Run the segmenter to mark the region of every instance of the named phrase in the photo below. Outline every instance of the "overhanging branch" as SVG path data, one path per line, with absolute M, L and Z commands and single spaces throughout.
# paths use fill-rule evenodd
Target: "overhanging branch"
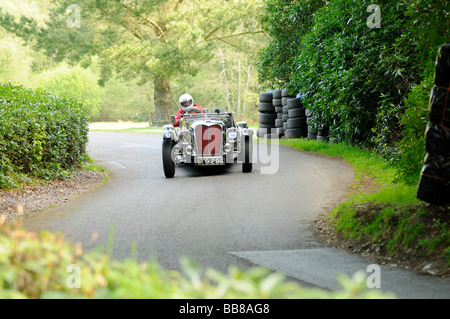
M 124 8 L 128 10 L 130 12 L 136 17 L 142 19 L 152 26 L 156 31 L 156 32 L 158 35 L 158 37 L 161 37 L 165 35 L 165 33 L 163 29 L 155 22 L 142 14 L 137 15 L 133 9 L 133 8 L 121 2 L 120 1 L 120 5 Z

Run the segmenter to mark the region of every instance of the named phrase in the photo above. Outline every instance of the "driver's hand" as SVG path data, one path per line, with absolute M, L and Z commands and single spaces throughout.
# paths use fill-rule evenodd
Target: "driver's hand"
M 201 111 L 196 107 L 191 106 L 187 108 L 186 109 L 186 113 L 200 113 Z

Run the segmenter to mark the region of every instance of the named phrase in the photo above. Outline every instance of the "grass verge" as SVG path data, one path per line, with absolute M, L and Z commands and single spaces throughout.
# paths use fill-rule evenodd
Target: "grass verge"
M 349 198 L 330 212 L 326 219 L 327 226 L 333 233 L 335 243 L 353 248 L 353 251 L 363 251 L 385 257 L 418 270 L 426 269 L 429 273 L 450 276 L 450 241 L 448 225 L 450 221 L 450 206 L 435 206 L 419 201 L 416 197 L 417 185 L 412 185 L 396 180 L 397 170 L 381 158 L 364 149 L 341 143 L 337 144 L 305 139 L 282 139 L 279 143 L 304 151 L 310 151 L 331 156 L 342 158 L 351 164 L 355 171 L 355 182 L 352 186 Z

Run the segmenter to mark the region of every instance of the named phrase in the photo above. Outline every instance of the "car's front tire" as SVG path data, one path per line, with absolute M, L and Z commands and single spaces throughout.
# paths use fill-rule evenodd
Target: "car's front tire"
M 245 173 L 251 172 L 252 170 L 252 164 L 251 159 L 252 161 L 251 155 L 252 157 L 251 148 L 251 144 L 250 146 L 251 141 L 249 136 L 246 136 L 244 142 L 244 161 L 242 165 L 242 171 Z
M 175 172 L 175 164 L 172 158 L 172 154 L 173 142 L 170 138 L 164 138 L 162 144 L 162 157 L 164 172 L 166 178 L 171 178 L 174 176 Z

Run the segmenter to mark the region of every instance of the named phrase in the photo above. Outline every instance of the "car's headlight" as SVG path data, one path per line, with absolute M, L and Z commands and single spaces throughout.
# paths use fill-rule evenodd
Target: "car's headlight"
M 232 143 L 236 142 L 239 138 L 239 132 L 236 128 L 232 127 L 233 128 L 229 128 L 226 132 L 226 138 L 228 142 Z
M 190 145 L 192 141 L 192 135 L 190 131 L 186 130 L 182 130 L 179 134 L 178 138 L 180 143 L 184 145 Z

